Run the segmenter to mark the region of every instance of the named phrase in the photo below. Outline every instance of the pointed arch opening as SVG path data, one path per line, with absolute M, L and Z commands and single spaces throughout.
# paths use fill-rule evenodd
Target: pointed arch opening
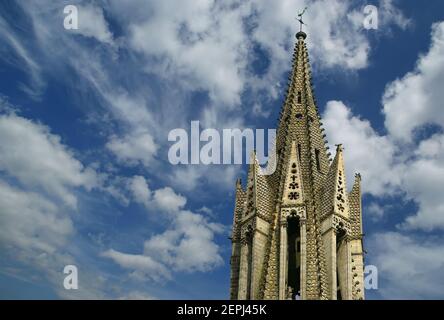
M 288 288 L 291 293 L 291 299 L 294 300 L 301 296 L 301 243 L 300 220 L 298 216 L 292 216 L 287 219 L 287 262 L 287 282 Z

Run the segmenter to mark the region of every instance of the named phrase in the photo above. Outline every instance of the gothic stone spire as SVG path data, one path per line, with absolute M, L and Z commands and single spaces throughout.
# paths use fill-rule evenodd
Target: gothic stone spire
M 305 41 L 308 35 L 301 31 L 296 34 L 297 39 L 293 57 L 293 64 L 286 95 L 279 121 L 276 140 L 276 171 L 270 176 L 261 176 L 255 155 L 249 169 L 246 191 L 238 182 L 236 195 L 235 216 L 233 227 L 231 270 L 231 299 L 294 299 L 298 297 L 304 299 L 363 299 L 363 266 L 362 223 L 359 185 L 355 185 L 351 193 L 347 194 L 342 146 L 338 146 L 335 159 L 331 164 L 324 132 L 314 96 L 308 52 Z

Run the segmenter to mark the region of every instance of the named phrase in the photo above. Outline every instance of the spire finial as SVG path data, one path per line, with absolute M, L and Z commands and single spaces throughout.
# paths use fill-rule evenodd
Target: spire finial
M 300 37 L 306 38 L 306 35 L 304 31 L 303 33 L 303 25 L 306 25 L 303 20 L 303 16 L 307 10 L 308 8 L 309 7 L 305 7 L 302 12 L 299 13 L 296 19 L 300 24 L 300 30 L 297 34 L 296 36 L 299 40 Z
M 301 22 L 300 23 L 300 32 L 302 32 L 302 26 L 305 25 L 307 25 L 303 22 L 302 18 L 306 11 L 307 11 L 308 7 L 305 7 L 302 12 L 301 11 L 298 15 L 297 21 Z

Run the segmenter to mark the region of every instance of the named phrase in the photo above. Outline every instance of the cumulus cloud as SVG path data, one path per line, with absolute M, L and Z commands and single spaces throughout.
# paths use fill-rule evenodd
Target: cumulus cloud
M 404 172 L 403 187 L 407 192 L 410 198 L 419 204 L 419 209 L 417 213 L 408 217 L 405 222 L 400 225 L 402 228 L 411 229 L 416 229 L 431 230 L 439 228 L 444 230 L 444 202 L 442 198 L 444 175 L 444 135 L 438 134 L 428 139 L 421 142 L 415 154 L 415 158 L 408 162 L 408 166 Z
M 360 171 L 363 175 L 363 190 L 375 196 L 392 195 L 399 191 L 403 193 L 405 199 L 415 202 L 418 206 L 417 212 L 409 212 L 398 227 L 405 230 L 419 229 L 427 231 L 444 228 L 444 203 L 441 196 L 444 177 L 444 136 L 441 132 L 444 128 L 444 120 L 441 110 L 444 97 L 439 85 L 444 82 L 444 21 L 432 26 L 430 50 L 419 57 L 415 69 L 400 79 L 395 80 L 387 86 L 382 101 L 388 135 L 382 135 L 373 130 L 369 122 L 353 115 L 350 110 L 342 102 L 330 101 L 327 105 L 324 115 L 326 129 L 331 142 L 345 144 L 345 157 L 348 164 L 348 177 L 354 171 Z M 430 124 L 437 126 L 439 133 L 423 137 L 414 133 Z M 376 212 L 378 216 L 382 216 L 380 211 Z
M 168 228 L 164 232 L 151 236 L 144 244 L 144 250 L 142 254 L 127 254 L 110 249 L 101 255 L 110 258 L 123 267 L 132 271 L 134 275 L 142 279 L 159 280 L 170 278 L 163 270 L 183 271 L 187 272 L 208 271 L 223 264 L 219 246 L 215 241 L 215 235 L 225 232 L 225 226 L 210 221 L 202 215 L 183 209 L 187 201 L 186 197 L 176 194 L 172 188 L 167 187 L 151 191 L 145 179 L 140 176 L 135 176 L 130 181 L 129 187 L 132 192 L 135 201 L 144 205 L 149 210 L 154 212 L 158 210 L 168 213 L 165 217 L 170 223 Z
M 428 52 L 420 57 L 416 64 L 416 68 L 401 78 L 396 80 L 388 85 L 383 97 L 384 113 L 386 117 L 385 124 L 392 137 L 404 142 L 411 142 L 414 135 L 414 130 L 429 124 L 444 126 L 444 118 L 442 101 L 444 101 L 444 95 L 441 85 L 444 81 L 444 22 L 433 24 L 432 31 L 432 39 L 430 48 Z
M 347 177 L 352 177 L 354 172 L 360 172 L 363 177 L 362 184 L 364 192 L 377 197 L 400 196 L 413 201 L 418 205 L 418 212 L 413 212 L 398 226 L 405 229 L 417 229 L 428 230 L 444 228 L 444 203 L 441 196 L 442 192 L 442 182 L 444 178 L 444 168 L 443 164 L 444 154 L 444 135 L 436 134 L 429 138 L 424 140 L 417 146 L 406 148 L 396 143 L 391 137 L 378 134 L 371 126 L 369 122 L 353 115 L 350 110 L 342 102 L 330 101 L 327 105 L 324 115 L 324 122 L 329 139 L 332 144 L 343 143 L 345 148 L 344 154 L 346 163 Z M 375 218 L 383 216 L 383 211 L 375 205 L 368 207 Z M 352 181 L 348 180 L 349 189 Z
M 62 142 L 60 137 L 51 133 L 48 127 L 17 115 L 10 109 L 8 114 L 0 115 L 0 197 L 0 249 L 2 261 L 18 261 L 17 269 L 14 273 L 27 280 L 36 279 L 47 281 L 61 297 L 67 297 L 66 290 L 59 288 L 63 280 L 63 266 L 70 264 L 76 264 L 81 257 L 73 254 L 79 247 L 69 242 L 76 234 L 73 216 L 79 196 L 78 189 L 83 188 L 88 190 L 100 184 L 94 169 L 86 168 Z M 98 288 L 103 284 L 99 281 L 85 284 L 69 297 L 99 298 L 104 296 Z M 82 279 L 98 279 L 91 267 L 82 272 Z M 1 271 L 9 274 L 7 269 Z
M 119 138 L 115 136 L 111 137 L 110 141 L 106 145 L 107 148 L 112 151 L 117 158 L 120 162 L 127 165 L 132 166 L 136 165 L 140 163 L 146 166 L 148 166 L 157 152 L 158 148 L 151 135 L 147 133 L 143 133 L 141 134 L 135 134 L 124 136 L 123 138 Z
M 151 191 L 145 178 L 141 176 L 133 176 L 129 181 L 128 188 L 132 195 L 135 202 L 142 204 L 149 210 L 153 209 L 157 209 L 163 212 L 175 214 L 186 205 L 187 199 L 181 195 L 176 193 L 172 188 L 166 187 Z
M 58 210 L 57 206 L 40 195 L 32 192 L 26 192 L 11 186 L 0 180 L 0 245 L 3 249 L 7 249 L 15 251 L 17 255 L 22 256 L 26 261 L 27 255 L 36 256 L 42 253 L 53 254 L 59 247 L 64 245 L 68 236 L 72 234 L 74 230 L 72 222 L 69 216 Z
M 177 271 L 186 271 L 190 272 L 197 271 L 208 271 L 224 263 L 219 253 L 219 247 L 214 241 L 214 234 L 224 232 L 224 228 L 219 224 L 209 222 L 201 215 L 186 211 L 182 211 L 174 221 L 173 228 L 161 234 L 154 236 L 145 242 L 144 247 L 144 252 L 146 255 L 159 256 L 161 261 L 172 267 Z
M 134 198 L 135 202 L 143 204 L 147 207 L 148 207 L 152 197 L 152 193 L 145 178 L 141 176 L 134 176 L 129 182 L 129 189 Z
M 438 297 L 442 297 L 442 289 L 444 286 L 444 278 L 442 274 L 442 269 L 444 265 L 444 243 L 442 238 L 433 237 L 433 239 L 422 238 L 411 235 L 405 235 L 395 232 L 373 234 L 368 240 L 368 249 L 371 254 L 371 263 L 377 266 L 379 279 L 379 287 L 378 291 L 383 298 L 392 299 L 433 299 Z
M 323 117 L 323 121 L 329 141 L 331 144 L 330 149 L 334 149 L 333 145 L 343 143 L 346 152 L 344 152 L 349 188 L 353 182 L 350 178 L 354 176 L 354 173 L 361 173 L 363 180 L 363 191 L 377 196 L 386 195 L 394 192 L 400 183 L 400 173 L 394 163 L 394 159 L 396 148 L 387 136 L 379 135 L 371 126 L 369 121 L 353 115 L 350 109 L 343 104 L 345 103 L 338 101 L 328 101 Z
M 14 114 L 5 114 L 0 116 L 0 154 L 0 171 L 19 180 L 22 185 L 31 188 L 41 188 L 53 196 L 57 196 L 70 206 L 76 207 L 76 198 L 70 187 L 83 187 L 88 190 L 98 185 L 98 179 L 94 170 L 87 168 L 73 156 L 72 152 L 62 143 L 60 137 L 51 133 L 48 127 L 34 122 Z
M 157 207 L 169 212 L 176 212 L 180 209 L 185 206 L 186 202 L 186 198 L 182 196 L 175 193 L 173 189 L 169 187 L 164 187 L 166 188 L 159 189 L 154 192 L 153 199 Z
M 404 143 L 409 143 L 414 146 L 405 147 L 410 151 L 411 157 L 406 162 L 406 166 L 403 172 L 402 185 L 408 196 L 420 206 L 418 212 L 408 217 L 405 222 L 400 225 L 402 228 L 427 230 L 444 228 L 444 203 L 441 196 L 444 173 L 443 161 L 444 157 L 443 140 L 443 135 L 439 133 L 419 141 L 417 146 L 413 141 L 419 137 L 415 135 L 415 130 L 430 124 L 437 126 L 441 132 L 444 128 L 444 119 L 442 113 L 442 102 L 444 98 L 439 84 L 444 81 L 444 21 L 432 25 L 431 42 L 429 51 L 419 57 L 415 70 L 408 73 L 401 79 L 396 80 L 387 86 L 383 101 L 386 118 L 386 126 L 392 139 Z
M 374 220 L 378 220 L 384 216 L 384 207 L 378 204 L 379 203 L 372 202 L 364 208 L 364 212 L 370 216 L 372 216 L 373 221 Z
M 171 278 L 169 270 L 176 272 L 202 272 L 209 271 L 223 264 L 223 260 L 220 254 L 220 249 L 214 238 L 216 234 L 224 233 L 225 229 L 223 226 L 217 223 L 210 222 L 200 214 L 196 214 L 189 211 L 181 210 L 172 220 L 172 225 L 164 232 L 153 236 L 144 242 L 144 254 L 129 254 L 116 251 L 112 249 L 102 253 L 102 256 L 110 258 L 123 267 L 131 271 L 133 276 L 143 279 L 158 281 L 163 280 L 167 280 Z
M 362 171 L 364 191 L 383 200 L 386 195 L 397 195 L 397 200 L 414 202 L 418 208 L 399 217 L 400 222 L 396 227 L 397 231 L 381 232 L 370 236 L 366 243 L 371 263 L 377 266 L 380 279 L 378 291 L 382 298 L 401 299 L 431 299 L 442 296 L 444 279 L 441 275 L 443 264 L 443 239 L 430 232 L 444 229 L 444 204 L 442 197 L 444 174 L 444 136 L 442 132 L 444 125 L 441 112 L 442 91 L 439 86 L 442 81 L 444 66 L 443 62 L 444 22 L 433 24 L 432 38 L 429 52 L 420 56 L 415 69 L 388 85 L 382 100 L 386 126 L 388 133 L 384 135 L 377 132 L 372 128 L 369 122 L 353 114 L 342 102 L 332 101 L 328 103 L 324 115 L 326 129 L 331 143 L 344 143 L 348 175 L 353 171 Z M 374 202 L 364 208 L 364 216 L 369 215 L 376 221 L 385 217 L 387 207 Z M 436 125 L 430 130 L 423 130 L 422 135 L 417 135 L 416 131 L 430 124 Z

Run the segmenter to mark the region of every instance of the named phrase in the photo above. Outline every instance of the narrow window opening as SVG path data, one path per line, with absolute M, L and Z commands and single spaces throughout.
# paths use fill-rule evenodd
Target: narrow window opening
M 248 270 L 247 277 L 247 287 L 246 298 L 247 300 L 251 300 L 251 296 L 252 278 L 252 272 L 253 272 L 252 268 L 253 250 L 252 251 L 253 244 L 252 233 L 250 230 L 247 235 L 247 245 L 248 255 L 247 266 Z
M 300 222 L 298 217 L 292 217 L 288 219 L 287 236 L 287 248 L 288 252 L 287 269 L 287 274 L 288 286 L 291 292 L 291 299 L 295 300 L 297 295 L 300 297 L 301 293 L 300 279 L 301 277 L 301 259 L 300 254 L 301 250 L 300 245 Z
M 300 104 L 302 103 L 302 96 L 300 91 L 298 91 L 297 99 L 297 103 Z
M 344 239 L 345 235 L 345 231 L 342 229 L 337 233 L 336 238 L 336 247 L 337 265 L 336 269 L 337 287 L 337 300 L 343 300 L 342 296 L 341 287 L 341 281 L 343 280 L 340 273 L 339 264 L 340 262 L 338 258 L 339 257 L 341 256 L 341 245 Z
M 320 155 L 320 151 L 317 149 L 315 149 L 315 150 L 316 166 L 318 171 L 320 172 L 321 170 L 319 155 Z

